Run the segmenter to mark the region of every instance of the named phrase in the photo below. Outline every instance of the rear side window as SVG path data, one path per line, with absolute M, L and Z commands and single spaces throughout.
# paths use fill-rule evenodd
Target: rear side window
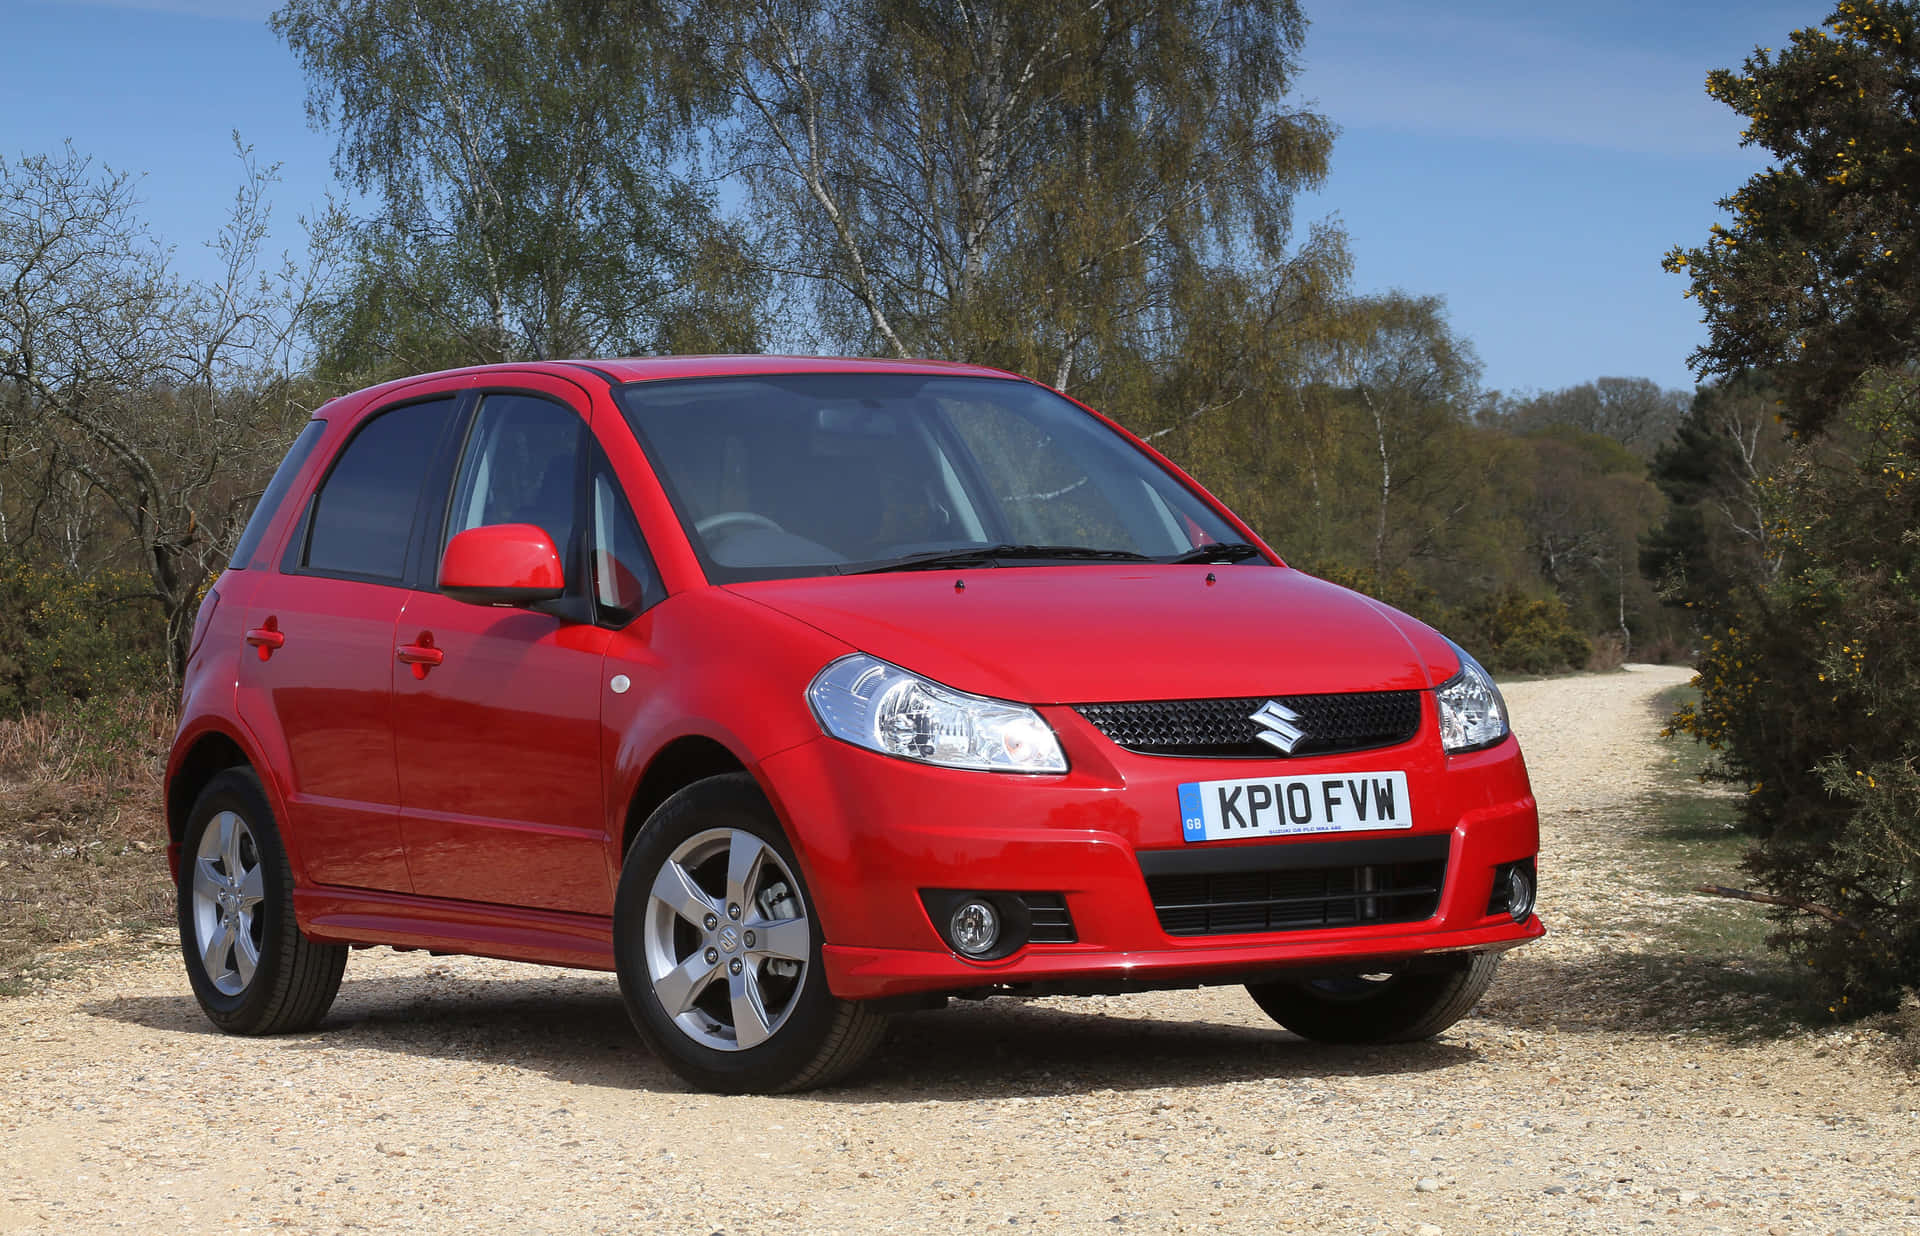
M 436 450 L 456 400 L 449 398 L 405 405 L 380 414 L 364 425 L 342 451 L 316 498 L 311 517 L 304 566 L 311 571 L 399 582 L 403 577 L 413 522 Z
M 246 569 L 251 563 L 260 543 L 291 486 L 324 433 L 326 423 L 321 420 L 310 420 L 295 439 L 259 500 L 236 545 L 229 564 L 233 569 Z

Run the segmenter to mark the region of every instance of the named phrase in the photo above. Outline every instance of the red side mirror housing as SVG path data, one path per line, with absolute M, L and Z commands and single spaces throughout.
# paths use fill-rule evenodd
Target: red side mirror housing
M 558 598 L 565 592 L 565 571 L 554 543 L 546 531 L 532 524 L 501 524 L 476 527 L 459 533 L 448 542 L 441 564 L 439 582 L 442 593 L 469 604 L 522 606 Z

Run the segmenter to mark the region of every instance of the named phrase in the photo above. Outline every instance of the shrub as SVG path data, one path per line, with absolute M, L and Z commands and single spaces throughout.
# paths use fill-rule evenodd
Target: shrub
M 109 572 L 83 579 L 61 569 L 15 559 L 0 561 L 0 713 L 16 714 L 60 702 L 147 689 L 165 681 L 165 631 L 159 608 L 146 596 L 150 590 L 141 577 L 125 572 Z
M 1465 607 L 1461 614 L 1462 626 L 1455 637 L 1493 672 L 1543 674 L 1585 669 L 1593 652 L 1589 639 L 1571 625 L 1566 605 L 1556 598 L 1534 599 L 1510 587 Z
M 1700 702 L 1675 714 L 1673 728 L 1704 741 L 1714 755 L 1707 773 L 1748 787 L 1743 824 L 1756 843 L 1743 864 L 1760 886 L 1800 907 L 1776 912 L 1773 942 L 1801 960 L 1836 1014 L 1888 1009 L 1920 975 L 1920 638 L 1920 381 L 1904 375 L 1880 375 L 1863 384 L 1851 408 L 1845 446 L 1803 447 L 1768 487 L 1784 562 L 1772 579 L 1733 593 L 1697 598 L 1711 633 L 1699 665 Z

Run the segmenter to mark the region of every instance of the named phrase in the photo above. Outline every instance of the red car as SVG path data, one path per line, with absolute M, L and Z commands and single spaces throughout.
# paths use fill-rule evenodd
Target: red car
M 349 946 L 390 945 L 616 971 L 636 1027 L 661 1060 L 694 1085 L 724 1091 L 796 1090 L 840 1078 L 877 1044 L 888 1011 L 994 994 L 1095 993 L 1239 982 L 1283 1026 L 1316 1040 L 1369 1043 L 1432 1036 L 1465 1015 L 1488 986 L 1502 951 L 1543 934 L 1534 913 L 1537 810 L 1498 689 L 1470 655 L 1391 608 L 1291 569 L 1191 478 L 1110 421 L 1040 384 L 987 368 L 933 363 L 745 356 L 489 366 L 397 381 L 329 402 L 297 438 L 198 616 L 165 793 L 186 968 L 199 1003 L 220 1028 L 255 1035 L 315 1026 L 335 998 Z

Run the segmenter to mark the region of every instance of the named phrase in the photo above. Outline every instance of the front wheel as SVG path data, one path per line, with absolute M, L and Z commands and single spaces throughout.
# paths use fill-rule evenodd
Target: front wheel
M 237 766 L 215 776 L 195 801 L 185 829 L 177 892 L 177 913 L 185 964 L 195 996 L 211 1022 L 230 1033 L 258 1035 L 308 1030 L 326 1016 L 340 985 L 349 947 L 317 943 L 300 933 L 293 909 L 293 879 L 264 790 L 252 770 Z
M 886 1019 L 863 1004 L 835 999 L 827 989 L 821 958 L 821 936 L 796 860 L 772 810 L 751 777 L 743 773 L 702 780 L 672 795 L 650 818 L 626 857 L 615 902 L 614 933 L 616 967 L 625 1003 L 640 1035 L 663 1063 L 696 1087 L 724 1093 L 777 1093 L 829 1084 L 860 1064 L 881 1039 Z
M 1497 953 L 1478 953 L 1454 969 L 1432 972 L 1388 971 L 1249 984 L 1246 989 L 1263 1011 L 1285 1028 L 1305 1038 L 1327 1043 L 1370 1044 L 1414 1041 L 1437 1035 L 1469 1014 L 1493 981 L 1501 955 Z

